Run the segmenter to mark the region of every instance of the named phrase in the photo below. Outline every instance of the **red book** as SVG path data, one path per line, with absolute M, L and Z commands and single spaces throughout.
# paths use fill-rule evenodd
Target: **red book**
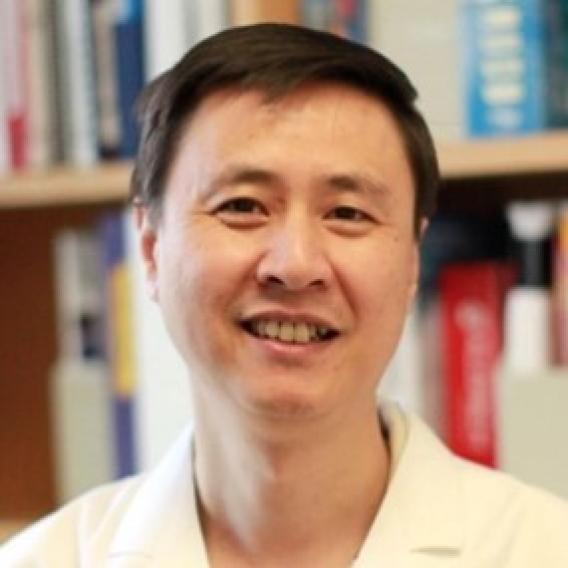
M 495 415 L 495 402 L 494 383 L 496 367 L 502 350 L 503 338 L 503 310 L 506 291 L 514 283 L 515 273 L 511 265 L 491 260 L 465 264 L 451 264 L 442 270 L 440 284 L 442 369 L 443 377 L 443 401 L 446 441 L 454 452 L 466 458 L 491 467 L 496 466 Z

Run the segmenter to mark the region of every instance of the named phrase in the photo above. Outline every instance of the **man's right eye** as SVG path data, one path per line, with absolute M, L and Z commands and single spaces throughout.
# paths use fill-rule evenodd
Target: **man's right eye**
M 230 227 L 237 229 L 250 229 L 262 226 L 267 221 L 268 215 L 268 211 L 266 207 L 256 199 L 247 197 L 236 197 L 227 200 L 222 203 L 215 209 L 213 213 L 221 222 Z
M 217 213 L 242 214 L 265 214 L 266 210 L 259 202 L 251 198 L 239 197 L 241 198 L 234 198 L 227 201 L 218 206 L 216 210 Z

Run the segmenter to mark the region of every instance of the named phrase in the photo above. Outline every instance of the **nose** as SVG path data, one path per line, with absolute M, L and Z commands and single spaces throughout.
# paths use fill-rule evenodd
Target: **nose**
M 306 219 L 301 220 L 290 220 L 273 229 L 267 241 L 265 249 L 257 267 L 257 279 L 261 285 L 278 287 L 284 290 L 295 291 L 317 288 L 326 289 L 329 285 L 332 271 L 322 241 L 322 236 L 318 234 L 315 226 Z

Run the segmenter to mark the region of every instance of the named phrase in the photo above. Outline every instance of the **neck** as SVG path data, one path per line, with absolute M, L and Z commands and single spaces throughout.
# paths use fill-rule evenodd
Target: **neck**
M 281 420 L 267 428 L 246 417 L 216 412 L 197 412 L 195 435 L 196 463 L 195 467 L 203 530 L 213 566 L 228 564 L 233 566 L 254 564 L 277 566 L 315 566 L 321 564 L 333 566 L 332 558 L 336 557 L 338 566 L 348 565 L 359 549 L 375 516 L 385 491 L 389 464 L 387 447 L 382 437 L 375 406 L 370 404 L 347 416 L 338 417 L 332 416 L 299 424 Z M 222 426 L 214 419 L 223 415 Z M 329 534 L 342 537 L 330 539 Z

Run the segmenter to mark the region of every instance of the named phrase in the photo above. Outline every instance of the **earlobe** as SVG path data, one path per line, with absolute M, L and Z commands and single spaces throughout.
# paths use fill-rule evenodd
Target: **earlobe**
M 149 211 L 145 206 L 135 205 L 134 208 L 135 224 L 137 229 L 138 241 L 138 247 L 142 262 L 147 290 L 150 298 L 155 301 L 158 301 L 158 264 L 157 260 L 158 254 L 158 236 L 156 228 L 150 219 Z

